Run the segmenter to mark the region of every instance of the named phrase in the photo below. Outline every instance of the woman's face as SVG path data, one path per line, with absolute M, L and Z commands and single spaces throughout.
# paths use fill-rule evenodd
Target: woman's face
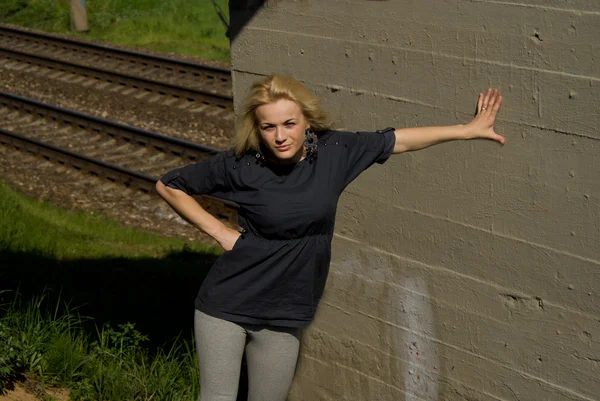
M 304 147 L 305 131 L 309 126 L 300 108 L 296 102 L 286 99 L 281 99 L 271 103 L 260 106 L 256 109 L 256 114 L 261 142 L 276 159 L 277 161 L 285 163 L 294 163 L 302 160 Z

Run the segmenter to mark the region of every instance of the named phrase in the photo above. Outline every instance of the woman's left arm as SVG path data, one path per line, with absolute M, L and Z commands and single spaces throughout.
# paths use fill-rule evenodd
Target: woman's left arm
M 493 128 L 498 111 L 502 102 L 502 96 L 498 95 L 498 90 L 489 88 L 485 96 L 480 93 L 478 101 L 477 113 L 473 120 L 467 124 L 451 126 L 407 128 L 397 129 L 395 131 L 396 140 L 393 153 L 395 154 L 422 149 L 440 143 L 455 140 L 461 140 L 478 138 L 489 139 L 499 142 L 504 145 L 504 137 L 496 133 Z

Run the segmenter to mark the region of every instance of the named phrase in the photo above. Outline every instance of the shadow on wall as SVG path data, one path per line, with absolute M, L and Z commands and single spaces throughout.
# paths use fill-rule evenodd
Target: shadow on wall
M 229 0 L 230 23 L 227 35 L 232 43 L 235 40 L 241 31 L 245 26 L 253 17 L 264 4 L 266 0 Z

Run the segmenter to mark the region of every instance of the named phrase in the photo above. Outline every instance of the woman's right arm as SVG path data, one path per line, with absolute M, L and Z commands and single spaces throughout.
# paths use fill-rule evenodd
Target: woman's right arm
M 158 193 L 170 206 L 179 215 L 190 224 L 206 233 L 216 240 L 224 250 L 231 250 L 241 234 L 237 231 L 227 227 L 220 221 L 202 208 L 193 197 L 180 190 L 169 187 L 159 180 L 156 184 L 156 189 Z

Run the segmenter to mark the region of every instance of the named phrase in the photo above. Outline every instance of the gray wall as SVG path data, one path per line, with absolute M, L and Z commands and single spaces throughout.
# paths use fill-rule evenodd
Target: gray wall
M 267 2 L 248 22 L 231 45 L 235 92 L 238 104 L 253 80 L 273 72 L 293 75 L 319 94 L 344 128 L 359 129 L 467 123 L 474 112 L 477 94 L 491 86 L 498 86 L 505 97 L 496 130 L 507 137 L 506 146 L 480 140 L 449 143 L 394 157 L 383 166 L 373 166 L 350 186 L 340 202 L 330 278 L 315 322 L 304 334 L 302 355 L 290 400 L 600 400 L 600 3 L 596 0 L 402 0 L 380 1 L 342 0 L 283 0 Z

